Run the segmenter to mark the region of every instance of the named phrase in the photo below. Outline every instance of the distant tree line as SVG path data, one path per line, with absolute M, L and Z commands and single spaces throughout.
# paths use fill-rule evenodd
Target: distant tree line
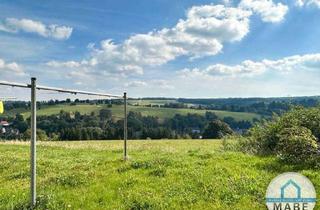
M 66 104 L 74 105 L 79 104 L 92 104 L 90 105 L 97 104 L 107 104 L 111 106 L 113 105 L 111 104 L 118 105 L 122 105 L 124 100 L 118 99 L 109 100 L 107 99 L 90 100 L 88 99 L 82 100 L 78 99 L 72 100 L 68 98 L 65 100 L 56 100 L 42 101 L 38 101 L 37 104 L 38 109 L 40 109 L 47 106 L 57 105 Z M 7 101 L 4 103 L 4 107 L 6 111 L 11 111 L 9 110 L 15 109 L 30 110 L 30 102 L 26 101 Z
M 205 115 L 193 114 L 182 115 L 178 114 L 171 118 L 167 119 L 161 119 L 151 116 L 144 116 L 140 113 L 134 112 L 128 112 L 128 135 L 130 139 L 177 139 L 184 138 L 188 139 L 210 138 L 221 138 L 225 135 L 249 129 L 253 123 L 249 121 L 237 121 L 231 117 L 227 117 L 221 120 L 212 112 L 206 112 Z M 118 119 L 112 116 L 110 109 L 102 109 L 97 113 L 85 114 L 61 111 L 58 115 L 42 116 L 37 116 L 37 122 L 38 134 L 41 140 L 94 140 L 123 139 L 123 119 Z M 12 123 L 10 127 L 19 132 L 10 132 L 10 136 L 6 135 L 0 135 L 0 138 L 9 139 L 30 139 L 30 119 L 24 119 L 22 115 L 18 114 L 14 117 L 10 117 L 6 119 Z
M 272 116 L 274 113 L 280 115 L 286 112 L 295 106 L 312 107 L 319 105 L 320 97 L 314 96 L 310 97 L 301 97 L 267 98 L 242 98 L 210 99 L 185 99 L 181 98 L 174 102 L 162 104 L 148 104 L 142 106 L 151 107 L 176 108 L 187 108 L 205 110 L 220 110 L 236 112 L 247 112 L 260 114 L 266 116 Z M 122 105 L 124 100 L 118 99 L 111 100 L 105 99 L 93 100 L 85 99 L 87 100 L 74 99 L 76 100 L 67 99 L 65 100 L 60 100 L 38 101 L 37 104 L 39 109 L 48 106 L 64 104 L 74 105 L 79 104 L 108 104 L 108 106 L 117 105 Z M 21 109 L 30 110 L 30 102 L 20 101 L 9 101 L 5 103 L 5 110 L 9 111 L 13 109 Z M 140 100 L 173 100 L 173 98 L 143 98 Z M 132 104 L 138 106 L 140 104 Z
M 296 106 L 310 107 L 314 107 L 319 105 L 320 97 L 289 97 L 287 98 L 238 98 L 216 99 L 179 99 L 178 102 L 184 104 L 193 104 L 193 108 L 199 109 L 214 110 L 221 110 L 237 112 L 248 112 L 255 113 L 263 115 L 270 116 L 274 114 L 282 114 L 287 111 Z

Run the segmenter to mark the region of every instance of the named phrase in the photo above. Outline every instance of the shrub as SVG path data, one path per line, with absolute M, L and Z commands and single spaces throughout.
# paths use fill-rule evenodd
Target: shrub
M 45 131 L 40 129 L 37 129 L 36 133 L 37 137 L 37 141 L 45 141 L 49 140 L 49 139 Z M 29 129 L 25 131 L 24 135 L 24 139 L 26 140 L 30 140 L 31 138 L 31 129 Z
M 296 163 L 311 163 L 317 153 L 318 147 L 316 140 L 316 138 L 308 128 L 295 126 L 290 128 L 286 128 L 280 133 L 279 137 L 279 141 L 276 148 L 277 155 L 283 160 L 287 162 Z
M 254 152 L 260 155 L 266 155 L 275 154 L 275 149 L 279 140 L 279 136 L 278 135 L 281 131 L 283 128 L 278 118 L 273 118 L 274 121 L 268 122 L 264 122 L 259 125 L 254 126 L 254 127 L 249 130 L 249 136 L 247 141 L 244 141 L 240 142 L 245 151 L 249 150 Z
M 211 122 L 210 122 L 206 129 L 204 130 L 203 137 L 205 139 L 218 139 L 222 138 L 227 135 L 232 134 L 233 134 L 233 132 L 229 125 L 219 120 L 215 120 Z
M 309 162 L 314 159 L 319 155 L 318 147 L 320 134 L 320 107 L 314 108 L 305 108 L 297 107 L 279 117 L 275 117 L 270 121 L 266 121 L 251 128 L 248 133 L 248 138 L 245 140 L 238 141 L 238 146 L 244 152 L 262 155 L 276 155 L 284 161 L 294 163 L 304 163 Z

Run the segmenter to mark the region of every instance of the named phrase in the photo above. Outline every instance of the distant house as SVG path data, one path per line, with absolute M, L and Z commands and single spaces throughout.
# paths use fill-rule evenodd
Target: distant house
M 11 126 L 10 125 L 7 121 L 0 121 L 0 132 L 1 134 L 5 134 L 6 132 L 7 127 Z
M 195 134 L 200 134 L 201 133 L 200 129 L 192 129 L 192 133 Z
M 0 125 L 3 126 L 7 127 L 7 126 L 11 125 L 6 121 L 0 121 Z
M 202 136 L 199 134 L 201 134 L 201 130 L 197 128 L 193 128 L 191 131 L 194 139 L 195 138 L 202 139 Z

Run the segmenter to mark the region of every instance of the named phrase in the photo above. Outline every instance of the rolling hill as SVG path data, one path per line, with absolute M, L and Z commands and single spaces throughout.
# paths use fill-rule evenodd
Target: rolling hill
M 147 116 L 153 116 L 161 118 L 159 119 L 170 118 L 176 114 L 187 115 L 187 113 L 204 115 L 207 111 L 215 113 L 221 119 L 225 117 L 232 117 L 238 120 L 252 120 L 255 118 L 260 120 L 261 116 L 255 113 L 235 112 L 216 110 L 200 110 L 192 109 L 184 108 L 186 109 L 166 108 L 154 107 L 136 106 L 132 106 L 128 105 L 128 111 L 141 112 L 142 115 Z M 58 114 L 62 110 L 69 112 L 74 112 L 78 111 L 83 114 L 89 114 L 92 112 L 98 113 L 102 109 L 110 109 L 112 112 L 115 118 L 123 118 L 123 106 L 119 105 L 114 105 L 110 108 L 106 105 L 94 105 L 86 104 L 72 105 L 66 104 L 64 105 L 60 105 L 44 106 L 37 111 L 37 115 L 41 116 L 42 115 L 47 115 Z M 17 113 L 21 113 L 26 118 L 30 116 L 30 111 L 23 109 L 12 109 L 5 114 L 9 115 L 13 115 Z

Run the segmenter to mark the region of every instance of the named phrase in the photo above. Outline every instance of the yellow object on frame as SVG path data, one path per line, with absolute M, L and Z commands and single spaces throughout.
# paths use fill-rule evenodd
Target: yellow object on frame
M 0 113 L 1 115 L 4 111 L 4 106 L 2 101 L 0 101 Z

